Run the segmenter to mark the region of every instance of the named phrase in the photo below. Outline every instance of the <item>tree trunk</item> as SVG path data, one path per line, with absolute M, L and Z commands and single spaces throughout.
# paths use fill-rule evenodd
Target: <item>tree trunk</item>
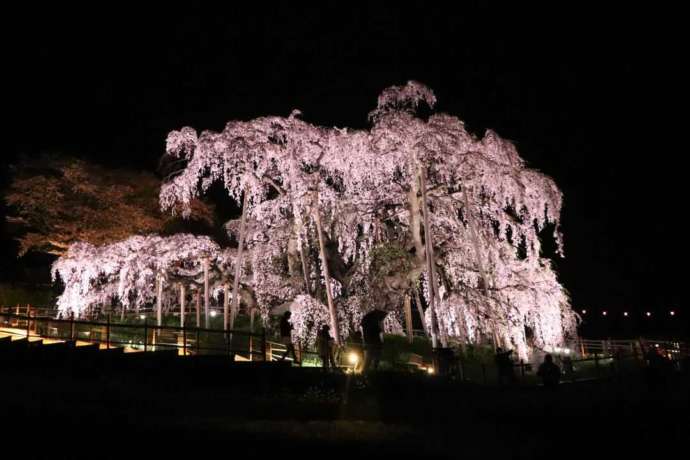
M 239 288 L 242 269 L 242 264 L 243 248 L 246 230 L 246 218 L 248 203 L 248 191 L 246 187 L 244 192 L 240 225 L 240 233 L 238 239 L 238 251 L 235 266 L 235 275 L 233 283 L 233 292 L 232 297 L 233 303 L 232 310 L 230 314 L 231 320 L 231 330 L 234 325 L 234 319 L 239 310 L 240 304 L 240 297 Z
M 410 229 L 415 249 L 415 253 L 418 263 L 423 264 L 425 261 L 425 248 L 421 238 L 421 224 L 420 220 L 421 212 L 419 204 L 419 196 L 418 175 L 415 175 L 408 196 L 410 211 Z
M 289 273 L 293 277 L 298 268 L 297 263 L 298 265 L 297 259 L 299 259 L 301 266 L 301 270 L 303 274 L 303 278 L 305 283 L 305 291 L 308 295 L 310 293 L 308 279 L 307 263 L 306 263 L 304 251 L 304 241 L 302 244 L 298 243 L 300 230 L 296 220 L 293 216 L 292 233 L 288 243 L 288 257 Z
M 407 334 L 409 343 L 413 343 L 413 330 L 412 317 L 411 302 L 410 295 L 406 293 L 404 300 L 404 311 L 406 327 Z
M 429 219 L 427 201 L 425 172 L 423 167 L 420 166 L 420 186 L 422 194 L 422 207 L 424 223 L 427 273 L 429 285 L 431 316 L 431 326 L 432 344 L 433 348 L 437 348 L 438 344 L 439 332 L 436 313 L 437 290 L 435 280 L 435 264 L 433 252 L 432 236 Z M 446 345 L 445 334 L 440 334 L 441 344 L 445 349 Z
M 420 267 L 426 265 L 426 251 L 421 236 L 421 211 L 419 203 L 419 190 L 418 175 L 415 174 L 408 194 L 408 198 L 410 218 L 410 229 L 414 245 L 417 264 Z M 416 269 L 412 271 L 412 276 L 410 280 L 413 284 L 413 289 L 415 297 L 415 303 L 422 322 L 424 332 L 427 337 L 430 335 L 426 323 L 418 288 L 414 285 L 419 277 L 419 271 Z
M 490 286 L 489 279 L 480 247 L 479 235 L 478 235 L 474 218 L 469 208 L 466 190 L 463 186 L 463 200 L 464 202 L 470 235 L 474 249 L 476 254 L 482 280 L 482 285 L 484 293 L 487 299 L 489 299 L 489 292 L 488 290 Z M 494 348 L 498 347 L 500 343 L 495 318 L 491 319 L 493 342 Z
M 321 222 L 320 213 L 318 207 L 314 211 L 314 216 L 317 229 L 322 267 L 324 278 L 326 293 L 331 322 L 331 333 L 337 346 L 341 343 L 340 339 L 337 314 L 332 298 L 330 282 L 330 277 L 327 262 L 327 256 L 325 250 L 325 245 Z M 315 201 L 317 206 L 318 206 L 318 199 Z
M 426 337 L 427 335 L 427 338 L 429 334 L 427 330 L 427 326 L 425 320 L 424 312 L 422 306 L 421 299 L 419 295 L 418 288 L 414 287 L 415 302 L 418 313 L 420 316 L 422 322 L 423 328 Z
M 307 294 L 311 294 L 310 290 L 309 279 L 310 275 L 308 262 L 305 254 L 304 241 L 300 250 L 300 256 L 305 285 L 305 290 Z

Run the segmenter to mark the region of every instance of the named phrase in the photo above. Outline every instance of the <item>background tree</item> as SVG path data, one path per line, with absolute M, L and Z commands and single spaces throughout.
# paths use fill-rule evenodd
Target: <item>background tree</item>
M 136 234 L 163 233 L 172 233 L 194 228 L 208 232 L 214 220 L 212 208 L 198 200 L 191 202 L 191 223 L 160 212 L 158 202 L 160 180 L 149 172 L 110 168 L 75 158 L 46 155 L 36 158 L 25 158 L 11 168 L 12 178 L 4 197 L 9 210 L 7 220 L 16 230 L 20 257 L 31 250 L 56 255 L 63 255 L 71 243 L 82 241 L 97 245 L 115 242 Z

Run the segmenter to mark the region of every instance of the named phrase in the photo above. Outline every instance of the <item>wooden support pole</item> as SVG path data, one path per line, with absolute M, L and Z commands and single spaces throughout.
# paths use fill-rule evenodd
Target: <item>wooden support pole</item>
M 223 314 L 223 328 L 226 332 L 228 330 L 229 320 L 229 294 L 230 292 L 228 283 L 224 283 L 224 300 L 223 305 L 224 309 Z
M 255 309 L 251 307 L 250 312 L 250 332 L 251 334 L 249 338 L 250 351 L 249 355 L 250 361 L 253 361 L 253 348 L 253 343 L 254 335 L 253 337 L 254 329 L 254 319 Z
M 162 290 L 163 278 L 161 274 L 158 274 L 157 279 L 157 304 L 156 306 L 157 310 L 156 315 L 157 313 L 157 326 L 162 326 Z M 155 333 L 158 334 L 158 329 Z
M 265 363 L 267 360 L 267 348 L 266 333 L 266 329 L 264 328 L 263 327 L 261 339 L 262 337 L 262 358 Z
M 199 328 L 201 324 L 200 315 L 200 301 L 201 303 L 200 296 L 200 291 L 197 290 L 195 293 L 195 297 L 196 315 L 196 327 Z
M 183 356 L 187 356 L 187 342 L 186 329 L 183 325 L 182 329 L 183 339 Z
M 204 323 L 206 329 L 210 328 L 209 303 L 209 262 L 208 258 L 203 258 L 204 283 Z
M 74 312 L 70 312 L 70 338 L 73 342 L 75 338 L 75 329 L 74 316 Z
M 110 342 L 111 322 L 111 314 L 110 311 L 107 315 L 106 332 L 106 347 L 109 351 L 110 347 Z
M 144 351 L 147 352 L 148 350 L 148 318 L 145 318 L 144 323 Z
M 186 298 L 185 285 L 182 283 L 180 283 L 180 327 L 184 328 L 185 324 L 185 302 Z

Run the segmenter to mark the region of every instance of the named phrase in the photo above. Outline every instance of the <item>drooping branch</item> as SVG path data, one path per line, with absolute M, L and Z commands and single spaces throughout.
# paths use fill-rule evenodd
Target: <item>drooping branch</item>
M 264 319 L 274 307 L 288 302 L 304 313 L 327 319 L 336 335 L 348 330 L 347 321 L 356 321 L 356 313 L 376 307 L 363 299 L 377 298 L 400 318 L 405 295 L 424 275 L 424 294 L 429 306 L 424 313 L 425 327 L 442 346 L 457 340 L 480 342 L 491 336 L 527 355 L 524 327 L 529 321 L 537 331 L 539 346 L 556 346 L 574 329 L 566 291 L 558 282 L 551 265 L 540 256 L 540 231 L 549 223 L 557 226 L 563 197 L 551 178 L 526 167 L 513 145 L 490 130 L 480 139 L 468 133 L 460 119 L 441 113 L 422 119 L 415 115 L 420 103 L 432 107 L 437 100 L 430 89 L 416 82 L 385 89 L 371 115 L 372 129 L 362 131 L 314 126 L 299 119 L 295 112 L 287 117 L 263 117 L 248 121 L 230 121 L 222 132 L 197 132 L 189 127 L 169 133 L 167 147 L 169 156 L 185 160 L 186 168 L 162 187 L 160 199 L 163 208 L 186 207 L 215 181 L 222 181 L 230 197 L 238 202 L 243 193 L 253 198 L 242 210 L 251 225 L 242 250 L 235 268 L 246 265 L 251 276 L 242 281 L 251 289 Z M 388 264 L 394 272 L 372 273 L 373 251 L 395 245 L 406 249 L 399 264 Z M 313 268 L 322 266 L 323 282 Z M 302 331 L 311 330 L 305 318 Z M 556 232 L 556 242 L 561 248 L 561 236 Z M 417 308 L 422 310 L 422 299 L 416 299 Z M 326 304 L 320 299 L 324 288 Z M 529 286 L 525 291 L 514 287 Z

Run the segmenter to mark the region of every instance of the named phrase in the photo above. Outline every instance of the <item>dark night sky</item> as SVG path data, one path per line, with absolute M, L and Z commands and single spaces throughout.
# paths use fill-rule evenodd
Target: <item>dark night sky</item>
M 671 20 L 678 12 L 604 11 L 580 5 L 578 11 L 497 11 L 467 7 L 457 12 L 435 9 L 389 7 L 298 9 L 292 2 L 286 7 L 228 11 L 177 9 L 154 15 L 131 10 L 51 11 L 16 13 L 3 41 L 9 49 L 4 58 L 5 164 L 18 154 L 56 151 L 87 156 L 101 161 L 153 170 L 164 150 L 166 132 L 188 124 L 198 129 L 221 129 L 227 120 L 271 114 L 286 115 L 295 107 L 303 111 L 305 120 L 319 124 L 365 128 L 380 89 L 415 78 L 436 90 L 439 110 L 460 116 L 478 136 L 488 127 L 514 141 L 530 165 L 553 176 L 565 194 L 563 218 L 567 258 L 557 261 L 558 270 L 577 307 L 641 310 L 686 309 L 679 259 L 684 246 L 681 234 L 685 193 L 681 193 L 683 143 L 677 111 L 685 105 L 687 76 L 681 68 L 684 59 L 679 26 Z M 12 246 L 3 235 L 1 277 L 5 277 L 15 264 Z

